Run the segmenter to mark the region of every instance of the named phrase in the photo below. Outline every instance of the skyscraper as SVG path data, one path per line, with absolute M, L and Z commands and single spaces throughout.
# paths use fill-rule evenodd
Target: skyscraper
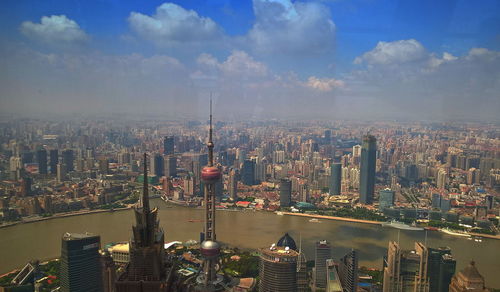
M 174 149 L 175 145 L 174 140 L 174 136 L 165 136 L 164 139 L 164 154 L 167 155 L 173 155 L 174 153 Z
M 248 185 L 254 185 L 255 183 L 255 161 L 249 159 L 245 159 L 247 160 L 244 160 L 243 165 L 241 171 L 241 176 L 243 184 Z
M 332 163 L 331 168 L 331 177 L 330 194 L 333 195 L 340 195 L 341 193 L 341 179 L 342 167 L 341 163 Z
M 387 256 L 384 263 L 384 268 L 383 291 L 388 292 L 398 291 L 403 292 L 420 292 L 429 291 L 428 274 L 428 250 L 422 243 L 415 243 L 415 251 L 402 250 L 397 242 L 390 241 Z
M 100 244 L 100 237 L 95 235 L 89 234 L 65 233 L 62 238 L 62 242 L 60 266 L 61 292 L 102 292 L 102 281 L 99 250 Z
M 454 276 L 453 277 L 450 284 L 449 289 L 450 292 L 488 292 L 489 290 L 485 288 L 485 282 L 483 276 L 479 272 L 476 266 L 474 261 L 471 261 L 469 265 Z
M 165 176 L 169 177 L 173 177 L 177 176 L 177 157 L 174 155 L 169 155 L 165 157 L 164 164 L 164 168 Z
M 395 196 L 394 191 L 391 190 L 387 188 L 385 189 L 380 191 L 379 194 L 379 210 L 382 211 L 386 208 L 392 207 L 394 204 L 394 200 Z
M 36 153 L 36 157 L 38 165 L 38 168 L 39 174 L 47 174 L 47 151 L 44 149 L 38 149 Z
M 164 161 L 163 156 L 157 153 L 158 154 L 153 155 L 152 159 L 151 160 L 151 169 L 154 175 L 160 177 L 164 175 Z
M 59 162 L 58 155 L 58 151 L 57 149 L 54 149 L 50 150 L 50 168 L 51 174 L 57 174 L 57 165 Z
M 63 162 L 65 166 L 65 170 L 66 172 L 70 172 L 74 170 L 74 154 L 72 149 L 67 149 L 62 152 L 62 154 Z
M 259 275 L 260 279 L 259 292 L 297 292 L 297 263 L 299 256 L 298 252 L 287 246 L 277 246 L 273 244 L 271 247 L 260 249 L 260 256 Z
M 448 292 L 452 276 L 455 274 L 456 262 L 451 255 L 451 249 L 448 247 L 441 247 L 439 248 L 428 248 L 428 265 L 429 287 L 429 291 L 444 292 Z
M 352 250 L 349 252 L 339 260 L 339 268 L 338 266 L 339 273 L 339 277 L 342 284 L 343 290 L 345 292 L 356 292 L 358 284 L 358 258 L 356 250 Z
M 375 179 L 376 157 L 376 137 L 368 135 L 363 138 L 363 142 L 361 152 L 360 190 L 360 202 L 364 204 L 371 204 L 373 200 L 374 193 Z
M 229 174 L 228 185 L 228 189 L 229 195 L 231 199 L 236 200 L 237 198 L 237 194 L 238 178 L 239 174 L 237 169 L 232 169 Z
M 329 243 L 325 240 L 321 240 L 316 243 L 315 252 L 315 261 L 314 282 L 314 287 L 319 288 L 326 289 L 327 272 L 326 261 L 331 258 L 331 247 Z
M 291 205 L 291 195 L 292 183 L 290 179 L 286 178 L 280 180 L 280 207 L 290 207 Z
M 165 262 L 164 239 L 164 232 L 159 226 L 159 222 L 157 218 L 158 208 L 150 209 L 149 200 L 148 189 L 147 156 L 144 152 L 144 171 L 143 192 L 141 199 L 141 205 L 134 209 L 136 224 L 133 228 L 133 238 L 130 243 L 130 262 L 125 268 L 124 272 L 118 277 L 116 284 L 116 292 L 148 292 L 152 291 L 165 292 L 169 291 L 171 285 L 168 281 L 172 279 L 171 274 L 173 271 L 169 262 Z

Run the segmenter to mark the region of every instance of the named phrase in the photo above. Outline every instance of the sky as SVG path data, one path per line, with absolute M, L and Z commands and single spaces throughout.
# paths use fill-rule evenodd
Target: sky
M 222 119 L 309 119 L 478 121 L 499 121 L 500 113 L 500 0 L 467 1 L 436 0 L 321 0 L 313 1 L 261 0 L 245 1 L 211 0 L 207 1 L 61 0 L 40 1 L 4 0 L 0 15 L 0 113 L 14 115 L 81 115 L 100 114 L 161 116 L 167 119 L 205 117 L 210 96 L 214 99 L 215 115 Z

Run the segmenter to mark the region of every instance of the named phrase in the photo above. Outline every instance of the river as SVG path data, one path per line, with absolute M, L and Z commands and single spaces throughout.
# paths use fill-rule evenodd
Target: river
M 244 211 L 240 212 L 218 211 L 216 228 L 218 240 L 239 247 L 252 249 L 269 246 L 280 238 L 285 232 L 289 232 L 298 244 L 302 237 L 302 246 L 308 259 L 314 259 L 314 241 L 325 239 L 331 242 L 333 247 L 333 257 L 338 258 L 352 248 L 359 251 L 360 265 L 381 269 L 383 256 L 386 252 L 389 240 L 398 240 L 398 229 L 365 224 L 323 220 L 319 223 L 310 223 L 309 218 L 293 216 L 278 216 L 272 213 L 259 211 Z M 64 232 L 90 232 L 101 235 L 101 244 L 128 240 L 131 235 L 131 227 L 134 222 L 133 210 L 126 210 L 106 213 L 99 213 L 54 219 L 8 227 L 0 229 L 0 274 L 20 267 L 31 259 L 46 259 L 60 256 L 61 237 Z M 448 246 L 452 248 L 452 253 L 457 261 L 457 270 L 466 266 L 470 260 L 474 259 L 481 274 L 485 277 L 487 286 L 500 288 L 500 240 L 485 239 L 480 243 L 464 238 L 452 236 L 437 232 L 428 232 L 427 245 L 431 247 Z M 202 222 L 188 222 L 189 219 L 203 219 L 203 210 L 175 206 L 169 207 L 161 200 L 155 199 L 150 202 L 159 208 L 160 225 L 165 231 L 166 241 L 198 239 L 202 226 Z M 408 249 L 413 248 L 415 241 L 425 241 L 425 231 L 401 231 L 399 238 L 401 246 Z

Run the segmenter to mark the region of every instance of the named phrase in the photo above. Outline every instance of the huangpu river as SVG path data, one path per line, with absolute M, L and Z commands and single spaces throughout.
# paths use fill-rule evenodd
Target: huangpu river
M 314 260 L 314 242 L 325 239 L 331 242 L 333 249 L 332 253 L 334 258 L 340 257 L 353 248 L 359 252 L 359 265 L 381 269 L 389 240 L 398 240 L 398 232 L 401 247 L 412 250 L 415 241 L 427 242 L 428 247 L 449 246 L 457 262 L 457 270 L 463 269 L 473 258 L 481 274 L 485 277 L 487 286 L 500 289 L 500 240 L 482 238 L 482 243 L 433 231 L 417 231 L 406 231 L 374 225 L 327 220 L 320 219 L 320 223 L 309 222 L 309 218 L 294 216 L 279 216 L 273 213 L 260 211 L 218 211 L 216 229 L 218 240 L 236 247 L 251 249 L 269 246 L 280 238 L 285 232 L 289 232 L 299 245 L 300 241 L 307 258 Z M 101 235 L 101 245 L 112 242 L 127 241 L 131 236 L 131 227 L 134 222 L 133 210 L 126 210 L 59 218 L 18 225 L 0 229 L 0 274 L 19 268 L 32 259 L 52 259 L 60 256 L 61 236 L 66 232 L 89 232 Z M 199 236 L 203 222 L 189 222 L 190 219 L 201 220 L 203 216 L 203 210 L 169 205 L 158 199 L 154 199 L 151 204 L 159 207 L 160 226 L 164 229 L 167 241 L 186 241 L 190 239 L 199 240 Z

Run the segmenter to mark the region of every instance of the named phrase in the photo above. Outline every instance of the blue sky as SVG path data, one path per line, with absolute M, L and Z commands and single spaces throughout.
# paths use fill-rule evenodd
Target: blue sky
M 278 0 L 228 1 L 76 1 L 72 0 L 30 1 L 4 1 L 0 13 L 1 57 L 6 63 L 0 74 L 0 85 L 5 85 L 0 98 L 3 109 L 14 112 L 43 110 L 38 106 L 31 106 L 41 101 L 45 104 L 57 101 L 63 110 L 96 111 L 95 107 L 87 105 L 97 103 L 102 111 L 129 112 L 125 105 L 117 108 L 116 101 L 137 105 L 133 94 L 145 94 L 150 102 L 185 111 L 208 90 L 216 92 L 229 111 L 249 107 L 248 116 L 255 117 L 283 116 L 297 111 L 293 104 L 305 104 L 301 116 L 344 116 L 346 111 L 362 116 L 385 117 L 389 114 L 399 117 L 408 117 L 407 108 L 414 107 L 413 118 L 441 116 L 449 120 L 465 114 L 473 118 L 496 118 L 495 110 L 500 110 L 496 93 L 500 77 L 498 68 L 500 44 L 500 1 L 492 0 L 472 1 L 410 1 L 368 0 L 300 1 Z M 467 104 L 480 96 L 485 102 L 472 112 Z M 98 72 L 104 76 L 93 80 L 82 72 Z M 291 105 L 279 112 L 268 109 L 283 103 Z M 158 110 L 140 105 L 143 112 Z M 142 67 L 141 76 L 132 71 L 138 67 Z M 128 86 L 131 82 L 137 85 L 132 92 Z M 96 84 L 92 90 L 85 91 L 89 84 Z M 164 81 L 162 76 L 176 81 Z M 57 82 L 62 77 L 66 83 Z

